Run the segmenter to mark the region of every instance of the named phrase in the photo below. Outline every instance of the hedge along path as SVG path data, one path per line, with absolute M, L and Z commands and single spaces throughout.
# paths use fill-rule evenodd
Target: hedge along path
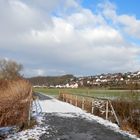
M 30 107 L 32 103 L 32 88 L 31 84 L 27 81 L 23 79 L 18 79 L 14 80 L 0 80 L 0 127 L 4 126 L 17 125 L 21 126 L 29 120 L 29 117 Z

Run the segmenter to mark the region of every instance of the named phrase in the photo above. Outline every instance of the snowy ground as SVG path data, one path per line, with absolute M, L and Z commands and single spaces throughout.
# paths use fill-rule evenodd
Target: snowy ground
M 67 120 L 72 121 L 73 119 L 71 118 L 76 118 L 75 120 L 75 124 L 78 120 L 78 117 L 86 123 L 87 120 L 92 122 L 93 121 L 100 124 L 108 129 L 112 130 L 111 131 L 111 132 L 116 133 L 120 135 L 124 135 L 121 137 L 126 137 L 131 139 L 140 140 L 140 138 L 138 138 L 134 135 L 132 135 L 119 129 L 119 128 L 117 125 L 96 116 L 90 115 L 92 114 L 87 113 L 79 108 L 74 106 L 67 103 L 62 102 L 56 99 L 49 96 L 46 96 L 39 94 L 39 98 L 40 98 L 39 102 L 42 109 L 42 113 L 40 115 L 36 115 L 36 117 L 38 121 L 39 122 L 37 126 L 36 126 L 32 129 L 23 131 L 15 134 L 13 135 L 9 135 L 7 139 L 7 140 L 11 140 L 15 139 L 18 140 L 39 139 L 43 139 L 43 135 L 46 136 L 47 134 L 48 138 L 52 135 L 51 132 L 51 124 L 52 126 L 55 122 L 58 123 L 58 121 L 57 117 L 62 120 L 64 120 L 61 122 L 67 121 L 66 123 L 70 123 Z M 59 126 L 56 126 L 54 130 L 55 131 L 60 131 L 56 129 Z M 65 124 L 61 124 L 61 129 L 62 127 L 62 125 L 66 125 Z M 54 132 L 54 134 L 57 134 L 57 132 Z M 80 135 L 84 135 L 82 134 L 80 133 Z M 106 131 L 109 132 L 109 131 L 110 130 Z M 66 119 L 61 119 L 64 118 Z M 79 136 L 74 136 L 77 137 Z M 49 121 L 50 119 L 50 123 Z M 51 138 L 49 139 L 51 140 Z M 61 140 L 60 138 L 59 140 Z M 60 121 L 59 122 L 60 124 Z M 46 140 L 46 137 L 45 138 Z

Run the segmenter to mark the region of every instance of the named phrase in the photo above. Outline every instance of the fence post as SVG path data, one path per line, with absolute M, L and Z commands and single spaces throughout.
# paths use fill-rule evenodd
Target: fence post
M 82 99 L 82 108 L 84 111 L 84 96 Z
M 60 93 L 60 89 L 59 92 L 59 98 L 61 96 Z
M 92 101 L 92 108 L 91 112 L 93 115 L 94 111 L 94 98 Z
M 70 104 L 72 104 L 72 98 L 73 96 L 71 94 L 70 99 Z
M 75 105 L 77 108 L 77 95 L 76 97 Z
M 68 103 L 70 103 L 70 95 L 67 95 Z
M 62 94 L 63 98 L 63 102 L 64 100 L 64 94 Z
M 28 126 L 30 126 L 31 116 L 31 101 L 29 101 L 29 106 L 28 119 Z
M 116 114 L 114 109 L 109 99 L 109 103 L 111 107 L 111 108 L 116 120 L 117 123 L 120 127 L 119 121 Z
M 68 99 L 66 94 L 65 96 L 67 104 L 68 103 Z
M 89 90 L 87 90 L 87 95 L 89 95 Z
M 106 103 L 106 120 L 108 120 L 108 100 Z

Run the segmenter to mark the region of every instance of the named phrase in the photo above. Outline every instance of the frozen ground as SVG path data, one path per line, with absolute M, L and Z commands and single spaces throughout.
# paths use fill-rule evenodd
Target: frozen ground
M 12 139 L 21 140 L 35 139 L 48 140 L 140 140 L 140 139 L 135 136 L 123 131 L 121 131 L 117 125 L 96 116 L 90 115 L 92 114 L 87 113 L 79 108 L 78 108 L 67 103 L 65 103 L 51 97 L 40 94 L 38 94 L 40 100 L 39 101 L 40 104 L 42 109 L 42 113 L 41 114 L 36 116 L 39 122 L 37 126 L 36 126 L 32 129 L 20 132 L 13 135 L 9 135 L 7 139 L 8 140 L 14 140 Z

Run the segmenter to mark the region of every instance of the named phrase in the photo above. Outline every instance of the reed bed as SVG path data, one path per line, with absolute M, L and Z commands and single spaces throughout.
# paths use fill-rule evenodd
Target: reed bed
M 23 79 L 18 79 L 14 80 L 0 80 L 0 127 L 4 126 L 17 125 L 22 125 L 27 122 L 29 115 L 30 106 L 32 101 L 32 88 L 31 84 L 27 81 Z

